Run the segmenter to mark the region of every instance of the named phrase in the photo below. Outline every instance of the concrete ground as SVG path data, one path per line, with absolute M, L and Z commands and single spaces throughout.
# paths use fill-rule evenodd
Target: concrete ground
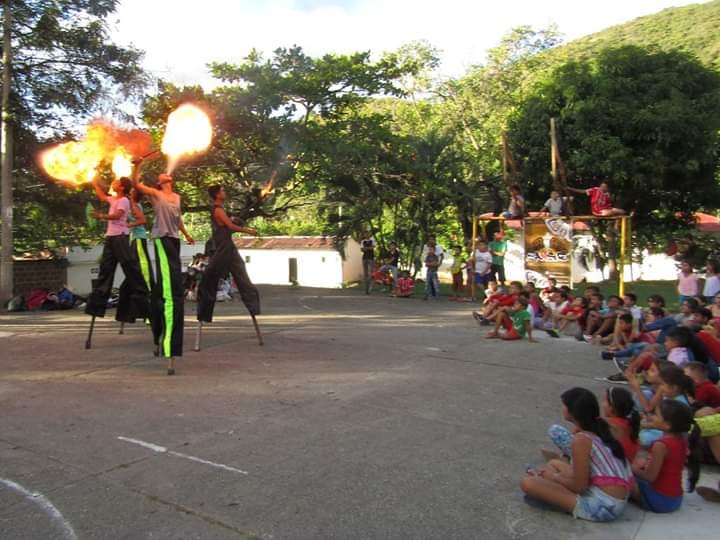
M 352 291 L 262 288 L 264 315 L 259 319 L 265 335 L 265 347 L 259 347 L 242 304 L 218 305 L 216 322 L 205 330 L 203 351 L 192 352 L 195 304 L 187 304 L 185 353 L 175 377 L 166 377 L 162 362 L 152 356 L 149 330 L 137 323 L 118 336 L 116 324 L 109 319 L 98 321 L 93 350 L 83 349 L 88 318 L 79 312 L 2 314 L 0 322 L 0 538 L 120 538 L 273 538 L 277 539 L 358 538 L 580 538 L 650 539 L 715 536 L 718 507 L 687 494 L 682 511 L 667 516 L 649 515 L 632 506 L 617 524 L 593 524 L 527 506 L 517 486 L 528 463 L 539 463 L 548 425 L 559 420 L 561 391 L 580 384 L 600 394 L 605 385 L 592 379 L 611 372 L 593 347 L 568 340 L 543 339 L 539 344 L 484 341 L 467 304 L 361 295 Z M 714 485 L 720 476 L 706 468 L 699 484 Z

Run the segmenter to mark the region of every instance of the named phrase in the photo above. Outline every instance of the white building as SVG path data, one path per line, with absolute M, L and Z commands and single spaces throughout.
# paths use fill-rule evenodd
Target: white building
M 345 259 L 334 246 L 334 239 L 330 237 L 315 236 L 305 237 L 289 237 L 285 236 L 256 238 L 235 236 L 235 242 L 243 259 L 252 282 L 258 284 L 289 285 L 294 281 L 301 286 L 328 288 L 340 288 L 346 283 L 362 279 L 361 253 L 359 244 L 351 239 L 345 240 Z M 96 246 L 90 249 L 76 247 L 68 249 L 67 285 L 78 294 L 88 294 L 91 289 L 91 280 L 97 278 L 102 250 L 102 246 Z M 203 252 L 204 244 L 199 242 L 195 245 L 181 244 L 181 258 L 183 270 L 191 261 L 194 254 Z M 118 265 L 113 285 L 118 288 L 124 278 L 122 270 Z M 154 265 L 154 251 L 149 240 L 148 245 L 151 259 Z

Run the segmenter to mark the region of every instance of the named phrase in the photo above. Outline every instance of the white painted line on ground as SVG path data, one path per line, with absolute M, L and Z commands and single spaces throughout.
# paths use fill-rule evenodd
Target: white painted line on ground
M 299 304 L 302 308 L 306 310 L 313 311 L 314 309 L 305 304 L 304 300 L 311 298 L 321 298 L 318 296 L 303 296 L 299 298 Z
M 38 492 L 32 492 L 26 489 L 22 486 L 10 480 L 0 478 L 0 484 L 1 484 L 23 496 L 27 500 L 40 506 L 46 514 L 50 516 L 53 521 L 57 523 L 60 527 L 64 538 L 71 540 L 77 540 L 76 534 L 71 524 L 62 514 L 45 496 Z
M 174 451 L 172 451 L 165 447 L 137 439 L 118 436 L 117 439 L 123 441 L 143 447 L 157 453 L 163 453 L 192 461 L 238 474 L 249 475 L 247 471 L 242 470 L 223 464 L 214 462 L 193 456 Z

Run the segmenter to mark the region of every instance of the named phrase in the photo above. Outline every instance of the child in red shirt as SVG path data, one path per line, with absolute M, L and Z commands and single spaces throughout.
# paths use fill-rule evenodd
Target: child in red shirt
M 635 408 L 632 394 L 624 388 L 611 387 L 606 390 L 605 397 L 602 403 L 603 415 L 606 419 L 613 435 L 623 447 L 625 455 L 629 462 L 633 462 L 639 449 L 638 437 L 640 428 L 640 417 Z
M 586 297 L 577 297 L 570 303 L 569 303 L 557 313 L 553 314 L 553 328 L 547 330 L 547 333 L 551 336 L 556 338 L 560 337 L 560 333 L 566 330 L 569 325 L 574 322 L 579 322 L 585 315 L 588 304 Z
M 414 282 L 407 271 L 403 271 L 398 280 L 396 289 L 395 296 L 398 297 L 406 298 L 411 296 L 413 292 L 414 288 Z
M 709 380 L 708 375 L 708 369 L 706 365 L 699 362 L 691 362 L 685 366 L 685 373 L 692 379 L 695 384 L 695 394 L 693 404 L 702 407 L 707 407 L 716 408 L 720 407 L 720 388 Z
M 590 197 L 591 212 L 595 216 L 604 217 L 625 215 L 625 211 L 619 208 L 613 208 L 612 199 L 607 182 L 602 182 L 599 186 L 587 189 L 567 188 L 577 193 L 585 194 Z
M 636 458 L 632 466 L 637 481 L 632 490 L 632 496 L 648 510 L 657 513 L 673 512 L 681 507 L 683 495 L 682 474 L 687 459 L 689 474 L 688 481 L 690 493 L 694 490 L 700 474 L 700 462 L 697 445 L 699 438 L 699 431 L 693 423 L 693 413 L 689 406 L 675 400 L 664 400 L 658 409 L 654 425 L 666 433 L 651 445 L 647 458 Z

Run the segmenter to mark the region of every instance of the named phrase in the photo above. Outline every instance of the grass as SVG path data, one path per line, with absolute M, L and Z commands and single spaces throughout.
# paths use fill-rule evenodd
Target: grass
M 670 311 L 677 312 L 679 308 L 678 295 L 676 290 L 677 282 L 674 280 L 670 281 L 639 281 L 625 284 L 625 292 L 637 294 L 639 306 L 647 306 L 647 297 L 653 294 L 660 294 L 665 298 L 667 307 Z M 617 295 L 618 287 L 617 281 L 608 281 L 598 283 L 576 284 L 574 290 L 576 294 L 581 294 L 586 286 L 593 285 L 598 286 L 605 298 L 611 295 Z M 440 296 L 453 296 L 452 286 L 451 283 L 440 282 Z M 425 293 L 425 282 L 416 281 L 415 287 L 413 295 L 417 297 L 422 297 Z M 359 281 L 348 285 L 362 292 L 362 285 Z M 376 284 L 373 294 L 379 294 L 380 290 Z

